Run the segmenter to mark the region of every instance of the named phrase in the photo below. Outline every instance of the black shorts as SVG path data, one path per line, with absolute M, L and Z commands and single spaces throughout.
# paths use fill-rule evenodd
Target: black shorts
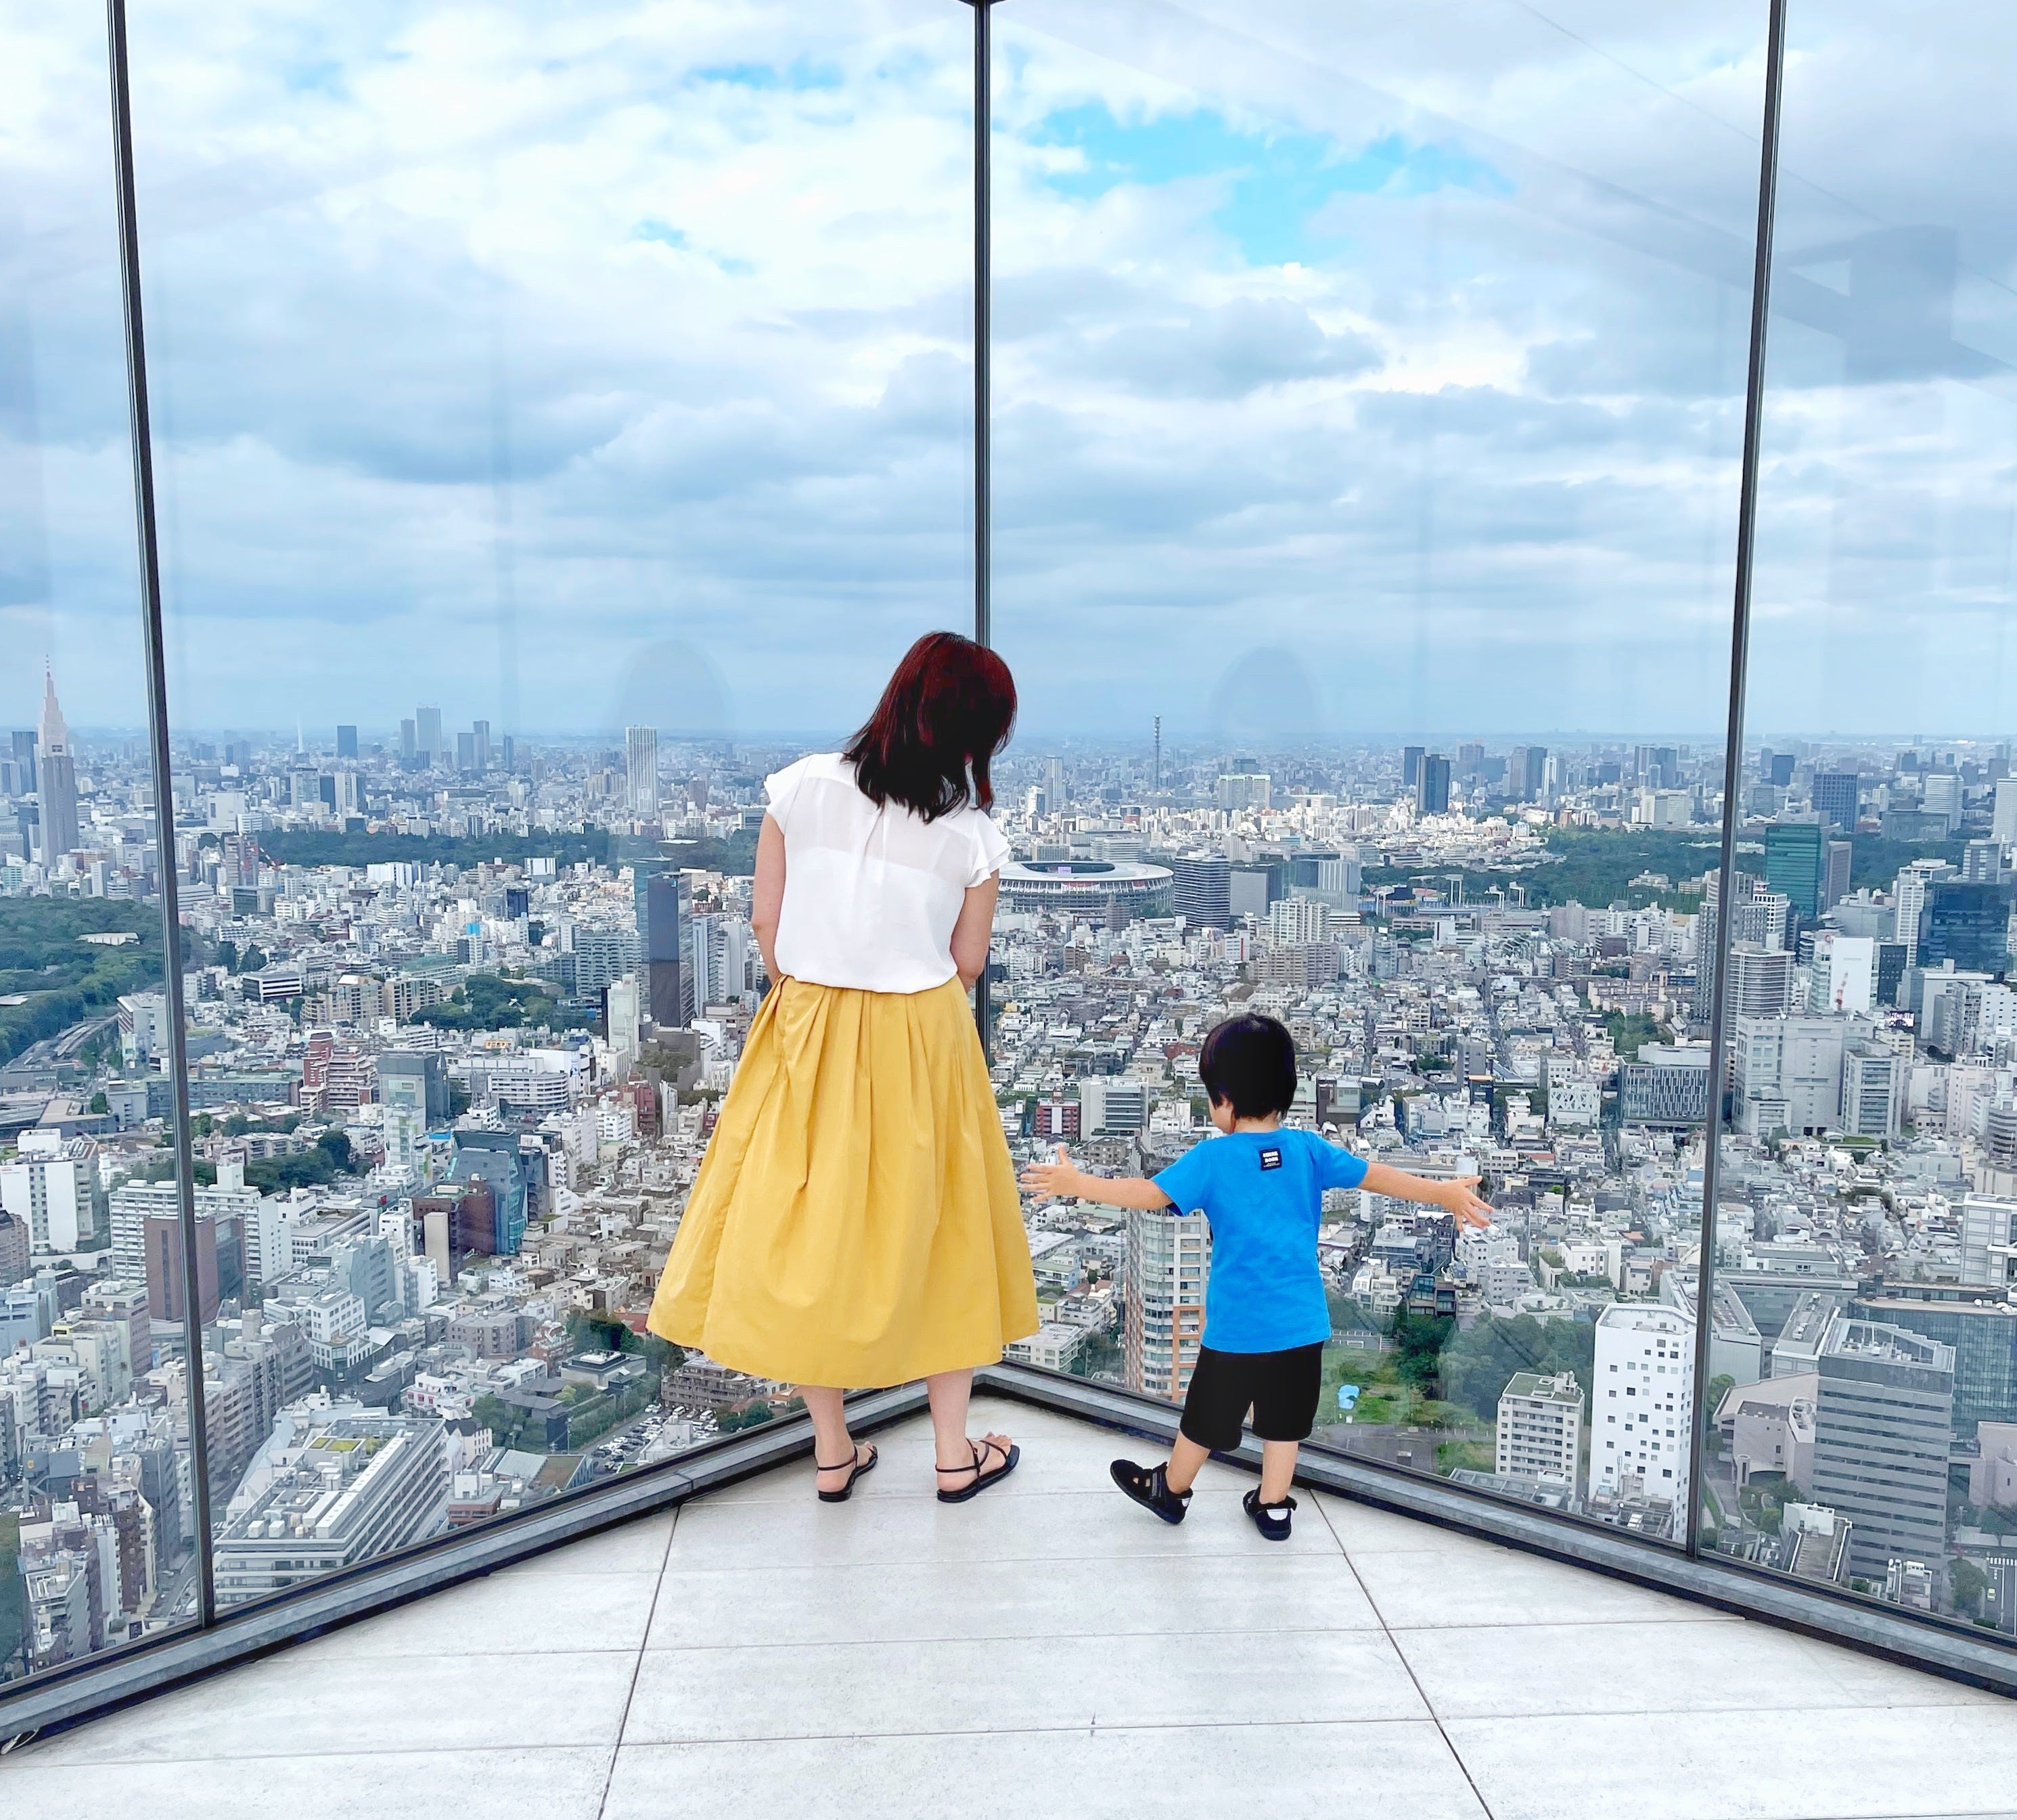
M 1188 1440 L 1212 1451 L 1230 1451 L 1239 1446 L 1244 1421 L 1250 1407 L 1254 1433 L 1265 1441 L 1302 1441 L 1312 1433 L 1320 1395 L 1323 1344 L 1320 1342 L 1299 1347 L 1263 1353 L 1230 1353 L 1201 1346 L 1185 1404 L 1179 1430 Z

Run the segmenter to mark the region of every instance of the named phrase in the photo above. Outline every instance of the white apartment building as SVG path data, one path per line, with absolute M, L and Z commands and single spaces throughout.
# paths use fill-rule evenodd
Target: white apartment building
M 0 1206 L 27 1227 L 34 1252 L 71 1253 L 104 1236 L 106 1205 L 95 1141 L 83 1137 L 65 1140 L 56 1130 L 36 1127 L 22 1133 L 16 1160 L 0 1165 Z
M 170 1180 L 156 1183 L 126 1182 L 111 1195 L 110 1202 L 110 1242 L 114 1262 L 120 1276 L 138 1282 L 146 1280 L 145 1227 L 150 1216 L 178 1217 L 180 1211 L 177 1183 Z M 219 1184 L 197 1186 L 193 1197 L 198 1216 L 237 1218 L 239 1231 L 249 1238 L 258 1231 L 261 1194 L 256 1188 Z
M 2017 1199 L 1971 1193 L 1964 1201 L 1961 1233 L 1961 1281 L 1968 1285 L 2017 1285 Z
M 1579 1489 L 1580 1444 L 1585 1400 L 1583 1391 L 1572 1371 L 1552 1376 L 1521 1371 L 1510 1379 L 1497 1404 L 1496 1472 L 1499 1476 L 1537 1478 Z
M 1128 1270 L 1124 1332 L 1125 1379 L 1128 1387 L 1175 1400 L 1186 1393 L 1201 1342 L 1211 1248 L 1210 1225 L 1203 1213 L 1169 1214 L 1131 1209 L 1128 1216 Z
M 1673 1500 L 1677 1512 L 1686 1509 L 1690 1425 L 1693 1420 L 1692 1383 L 1694 1324 L 1677 1310 L 1665 1304 L 1617 1303 L 1607 1308 L 1595 1327 L 1589 1494 L 1620 1496 L 1629 1480 L 1636 1480 L 1645 1497 Z

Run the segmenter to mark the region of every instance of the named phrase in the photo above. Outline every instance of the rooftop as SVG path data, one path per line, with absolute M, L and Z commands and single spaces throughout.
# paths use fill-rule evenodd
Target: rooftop
M 1290 1544 L 1263 1544 L 1239 1513 L 1244 1473 L 1208 1465 L 1189 1522 L 1173 1530 L 1124 1505 L 1106 1479 L 1109 1458 L 1147 1447 L 1061 1414 L 982 1401 L 976 1422 L 1016 1433 L 1027 1455 L 1016 1479 L 968 1507 L 941 1508 L 929 1497 L 929 1429 L 915 1417 L 880 1434 L 883 1465 L 845 1506 L 817 1505 L 802 1464 L 781 1467 L 19 1749 L 5 1769 L 10 1808 L 41 1815 L 143 1805 L 151 1820 L 240 1808 L 323 1815 L 542 1815 L 542 1820 L 677 1820 L 680 1815 L 1141 1815 L 1164 1800 L 1185 1813 L 1445 1817 L 1962 1815 L 2008 1808 L 2017 1703 L 1844 1648 L 1324 1493 L 1304 1491 Z

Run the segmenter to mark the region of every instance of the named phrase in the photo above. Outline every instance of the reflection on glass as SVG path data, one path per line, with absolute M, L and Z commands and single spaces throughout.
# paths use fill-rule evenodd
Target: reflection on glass
M 526 1507 L 779 1413 L 792 1394 L 645 1337 L 644 1314 L 758 996 L 748 889 L 764 776 L 859 718 L 911 639 L 965 612 L 970 585 L 970 63 L 968 14 L 936 3 L 640 12 L 632 5 L 493 9 L 481 31 L 441 5 L 317 12 L 312 29 L 263 8 L 136 6 L 135 105 L 155 391 L 180 874 L 192 950 L 190 1097 L 198 1158 L 197 1281 L 159 1253 L 147 1190 L 114 1192 L 112 1227 L 164 1303 L 201 1323 L 218 1602 L 227 1609 L 395 1548 Z
M 140 1262 L 114 1247 L 109 1191 L 169 1174 L 171 1086 L 161 1044 L 161 861 L 146 733 L 103 20 L 85 10 L 0 8 L 0 1681 L 60 1667 L 192 1617 L 195 1533 L 188 1493 L 189 1402 L 184 1327 L 152 1299 Z
M 1093 1167 L 1133 1174 L 1206 1137 L 1195 1057 L 1209 1026 L 1241 1004 L 1283 1017 L 1304 1058 L 1297 1120 L 1418 1174 L 1485 1176 L 1499 1218 L 1460 1241 L 1445 1215 L 1338 1193 L 1322 1238 L 1334 1321 L 1317 1438 L 1326 1445 L 1673 1542 L 1685 1531 L 1708 1076 L 1708 973 L 1698 960 L 1719 853 L 1738 443 L 1756 179 L 1763 9 L 1694 4 L 1572 38 L 1526 8 L 1485 0 L 1438 9 L 1432 28 L 1384 8 L 1084 7 L 1020 0 L 996 20 L 997 627 L 1028 704 L 1006 794 L 1019 863 L 1004 882 L 994 1065 L 1006 1121 L 1030 1148 L 1066 1141 Z M 1202 1223 L 1062 1209 L 1033 1216 L 1050 1321 L 1026 1356 L 1178 1397 L 1198 1341 L 1209 1236 Z
M 2011 777 L 2012 477 L 2017 457 L 2017 245 L 2005 195 L 1984 173 L 2008 163 L 2017 133 L 1986 72 L 2017 49 L 2008 18 L 1943 4 L 1924 17 L 1924 49 L 1900 59 L 1882 9 L 1831 0 L 1791 9 L 1775 264 L 1735 940 L 1728 957 L 1731 1063 L 1716 1228 L 1718 1270 L 1757 1332 L 1720 1360 L 1705 1416 L 1704 1542 L 1732 1556 L 1805 1579 L 2017 1636 L 2017 1003 L 2008 983 L 2017 783 Z M 1878 106 L 1900 128 L 1905 157 L 1880 153 L 1859 124 Z

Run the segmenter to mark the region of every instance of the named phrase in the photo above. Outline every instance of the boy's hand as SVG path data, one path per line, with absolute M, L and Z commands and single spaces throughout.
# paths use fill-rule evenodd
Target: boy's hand
M 1456 1178 L 1441 1184 L 1442 1192 L 1438 1197 L 1439 1204 L 1454 1216 L 1460 1228 L 1468 1227 L 1487 1227 L 1494 1223 L 1493 1209 L 1474 1191 L 1481 1178 L 1475 1176 L 1467 1178 Z
M 1080 1173 L 1070 1161 L 1065 1145 L 1055 1146 L 1054 1162 L 1032 1163 L 1023 1170 L 1019 1180 L 1020 1188 L 1043 1198 L 1066 1198 L 1077 1195 Z

